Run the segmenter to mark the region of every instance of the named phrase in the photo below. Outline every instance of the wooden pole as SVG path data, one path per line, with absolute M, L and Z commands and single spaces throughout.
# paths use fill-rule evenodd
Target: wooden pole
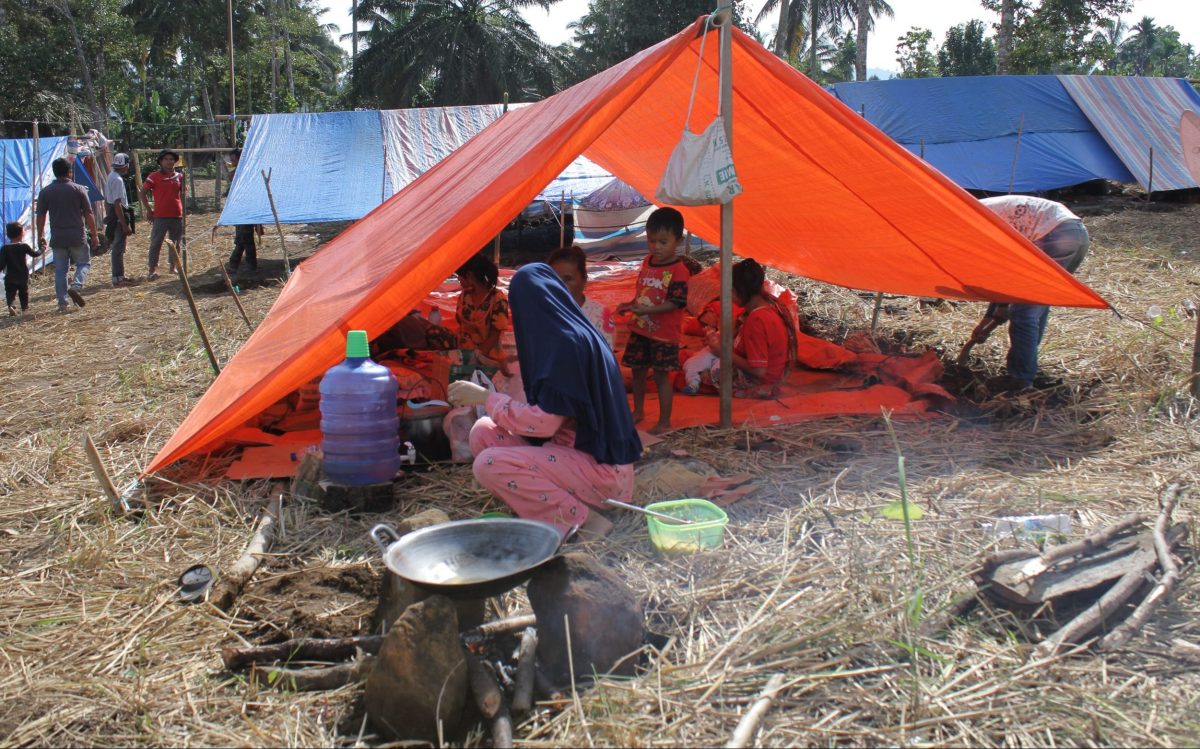
M 565 246 L 565 191 L 560 192 L 560 210 L 559 214 L 560 232 L 560 237 L 559 248 Z
M 35 119 L 32 123 L 32 160 L 30 177 L 31 191 L 31 238 L 33 247 L 38 248 L 38 234 L 36 217 L 38 189 L 41 179 L 40 151 L 39 142 L 39 122 Z M 42 262 L 45 263 L 45 257 Z
M 270 171 L 266 170 L 261 170 L 274 219 L 274 223 L 276 228 L 280 243 L 285 269 L 285 276 L 290 279 L 290 263 L 286 249 L 284 237 L 270 186 Z
M 2 164 L 0 164 L 0 221 L 7 225 L 8 221 L 6 209 L 7 201 L 7 182 L 6 178 L 7 172 L 7 150 L 6 143 L 2 145 L 3 151 Z
M 1196 334 L 1193 351 L 1191 375 L 1191 385 L 1190 390 L 1193 397 L 1200 400 L 1200 311 L 1196 315 L 1197 321 Z
M 227 288 L 231 295 L 240 314 L 247 325 L 250 332 L 254 332 L 254 326 L 250 321 L 237 292 L 225 268 L 225 264 L 223 261 L 218 263 Z
M 1008 193 L 1012 194 L 1015 184 L 1015 175 L 1023 130 L 1024 113 L 1021 113 L 1019 123 L 1011 170 L 1010 185 Z
M 870 331 L 872 336 L 875 335 L 878 322 L 880 316 L 883 299 L 883 292 L 877 292 L 874 303 L 874 307 L 872 315 Z
M 500 246 L 502 230 L 495 236 L 493 246 L 493 261 L 498 266 L 500 262 Z M 503 97 L 502 114 L 507 113 L 509 101 L 509 96 L 508 92 L 504 92 Z
M 168 239 L 163 242 L 168 248 L 171 259 L 174 263 L 193 317 L 193 319 L 215 374 L 220 375 L 220 366 L 214 351 L 209 341 L 206 331 L 199 314 L 182 259 L 178 257 L 178 251 L 174 243 Z
M 1154 170 L 1154 150 L 1152 146 L 1149 149 L 1149 168 L 1147 188 L 1147 197 L 1146 201 L 1148 205 L 1151 201 L 1152 189 Z
M 732 282 L 733 208 L 732 201 L 720 205 L 720 282 L 721 302 L 720 343 L 720 427 L 731 428 L 732 422 L 733 343 Z M 732 18 L 729 10 L 721 10 L 714 15 L 714 24 L 719 26 L 720 49 L 719 58 L 719 90 L 720 112 L 723 118 L 726 137 L 731 149 L 733 144 L 732 99 Z
M 226 4 L 227 16 L 227 39 L 228 53 L 230 112 L 230 146 L 236 148 L 236 132 L 235 77 L 235 69 L 234 54 L 232 0 L 227 0 Z M 220 199 L 218 190 L 218 208 Z

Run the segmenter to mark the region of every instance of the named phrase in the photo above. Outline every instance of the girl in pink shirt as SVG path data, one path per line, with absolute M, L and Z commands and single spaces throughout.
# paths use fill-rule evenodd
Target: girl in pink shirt
M 514 276 L 508 292 L 527 404 L 464 381 L 451 383 L 449 398 L 454 405 L 485 405 L 488 415 L 475 423 L 470 436 L 475 478 L 520 516 L 553 524 L 564 533 L 577 525 L 585 534 L 602 535 L 612 526 L 599 512 L 606 498 L 631 499 L 633 487 L 632 463 L 640 457 L 642 447 L 631 417 L 619 368 L 603 336 L 586 318 L 552 268 L 540 262 L 523 267 Z

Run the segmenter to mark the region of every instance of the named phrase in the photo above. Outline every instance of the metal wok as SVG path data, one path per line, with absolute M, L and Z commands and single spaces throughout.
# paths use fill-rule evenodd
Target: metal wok
M 501 594 L 525 582 L 534 570 L 556 556 L 564 538 L 554 526 L 537 521 L 513 518 L 489 518 L 449 522 L 421 529 L 402 536 L 386 524 L 378 524 L 369 532 L 381 550 L 385 564 L 391 572 L 416 585 L 455 598 L 480 598 Z

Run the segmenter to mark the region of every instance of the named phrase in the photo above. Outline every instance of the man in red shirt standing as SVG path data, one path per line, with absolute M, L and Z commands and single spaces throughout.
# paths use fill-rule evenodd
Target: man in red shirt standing
M 158 156 L 159 169 L 146 177 L 139 192 L 145 215 L 153 218 L 149 242 L 148 259 L 149 272 L 148 280 L 154 280 L 158 277 L 156 270 L 164 238 L 168 237 L 178 246 L 183 234 L 183 200 L 185 196 L 185 184 L 182 173 L 175 172 L 175 165 L 179 158 L 177 153 L 165 148 Z M 173 257 L 170 263 L 171 272 L 175 273 L 175 265 Z M 153 209 L 148 201 L 148 197 L 153 199 Z

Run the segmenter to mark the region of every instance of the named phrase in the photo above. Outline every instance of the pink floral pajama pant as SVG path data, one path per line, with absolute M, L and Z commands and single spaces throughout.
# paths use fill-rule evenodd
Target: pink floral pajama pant
M 604 499 L 611 498 L 627 501 L 633 496 L 633 465 L 616 466 L 598 463 L 592 456 L 574 448 L 550 442 L 538 447 L 498 426 L 485 416 L 476 422 L 470 434 L 470 448 L 476 456 L 473 465 L 474 475 L 479 483 L 508 505 L 520 517 L 554 524 L 562 533 L 583 523 L 592 508 L 605 509 Z

